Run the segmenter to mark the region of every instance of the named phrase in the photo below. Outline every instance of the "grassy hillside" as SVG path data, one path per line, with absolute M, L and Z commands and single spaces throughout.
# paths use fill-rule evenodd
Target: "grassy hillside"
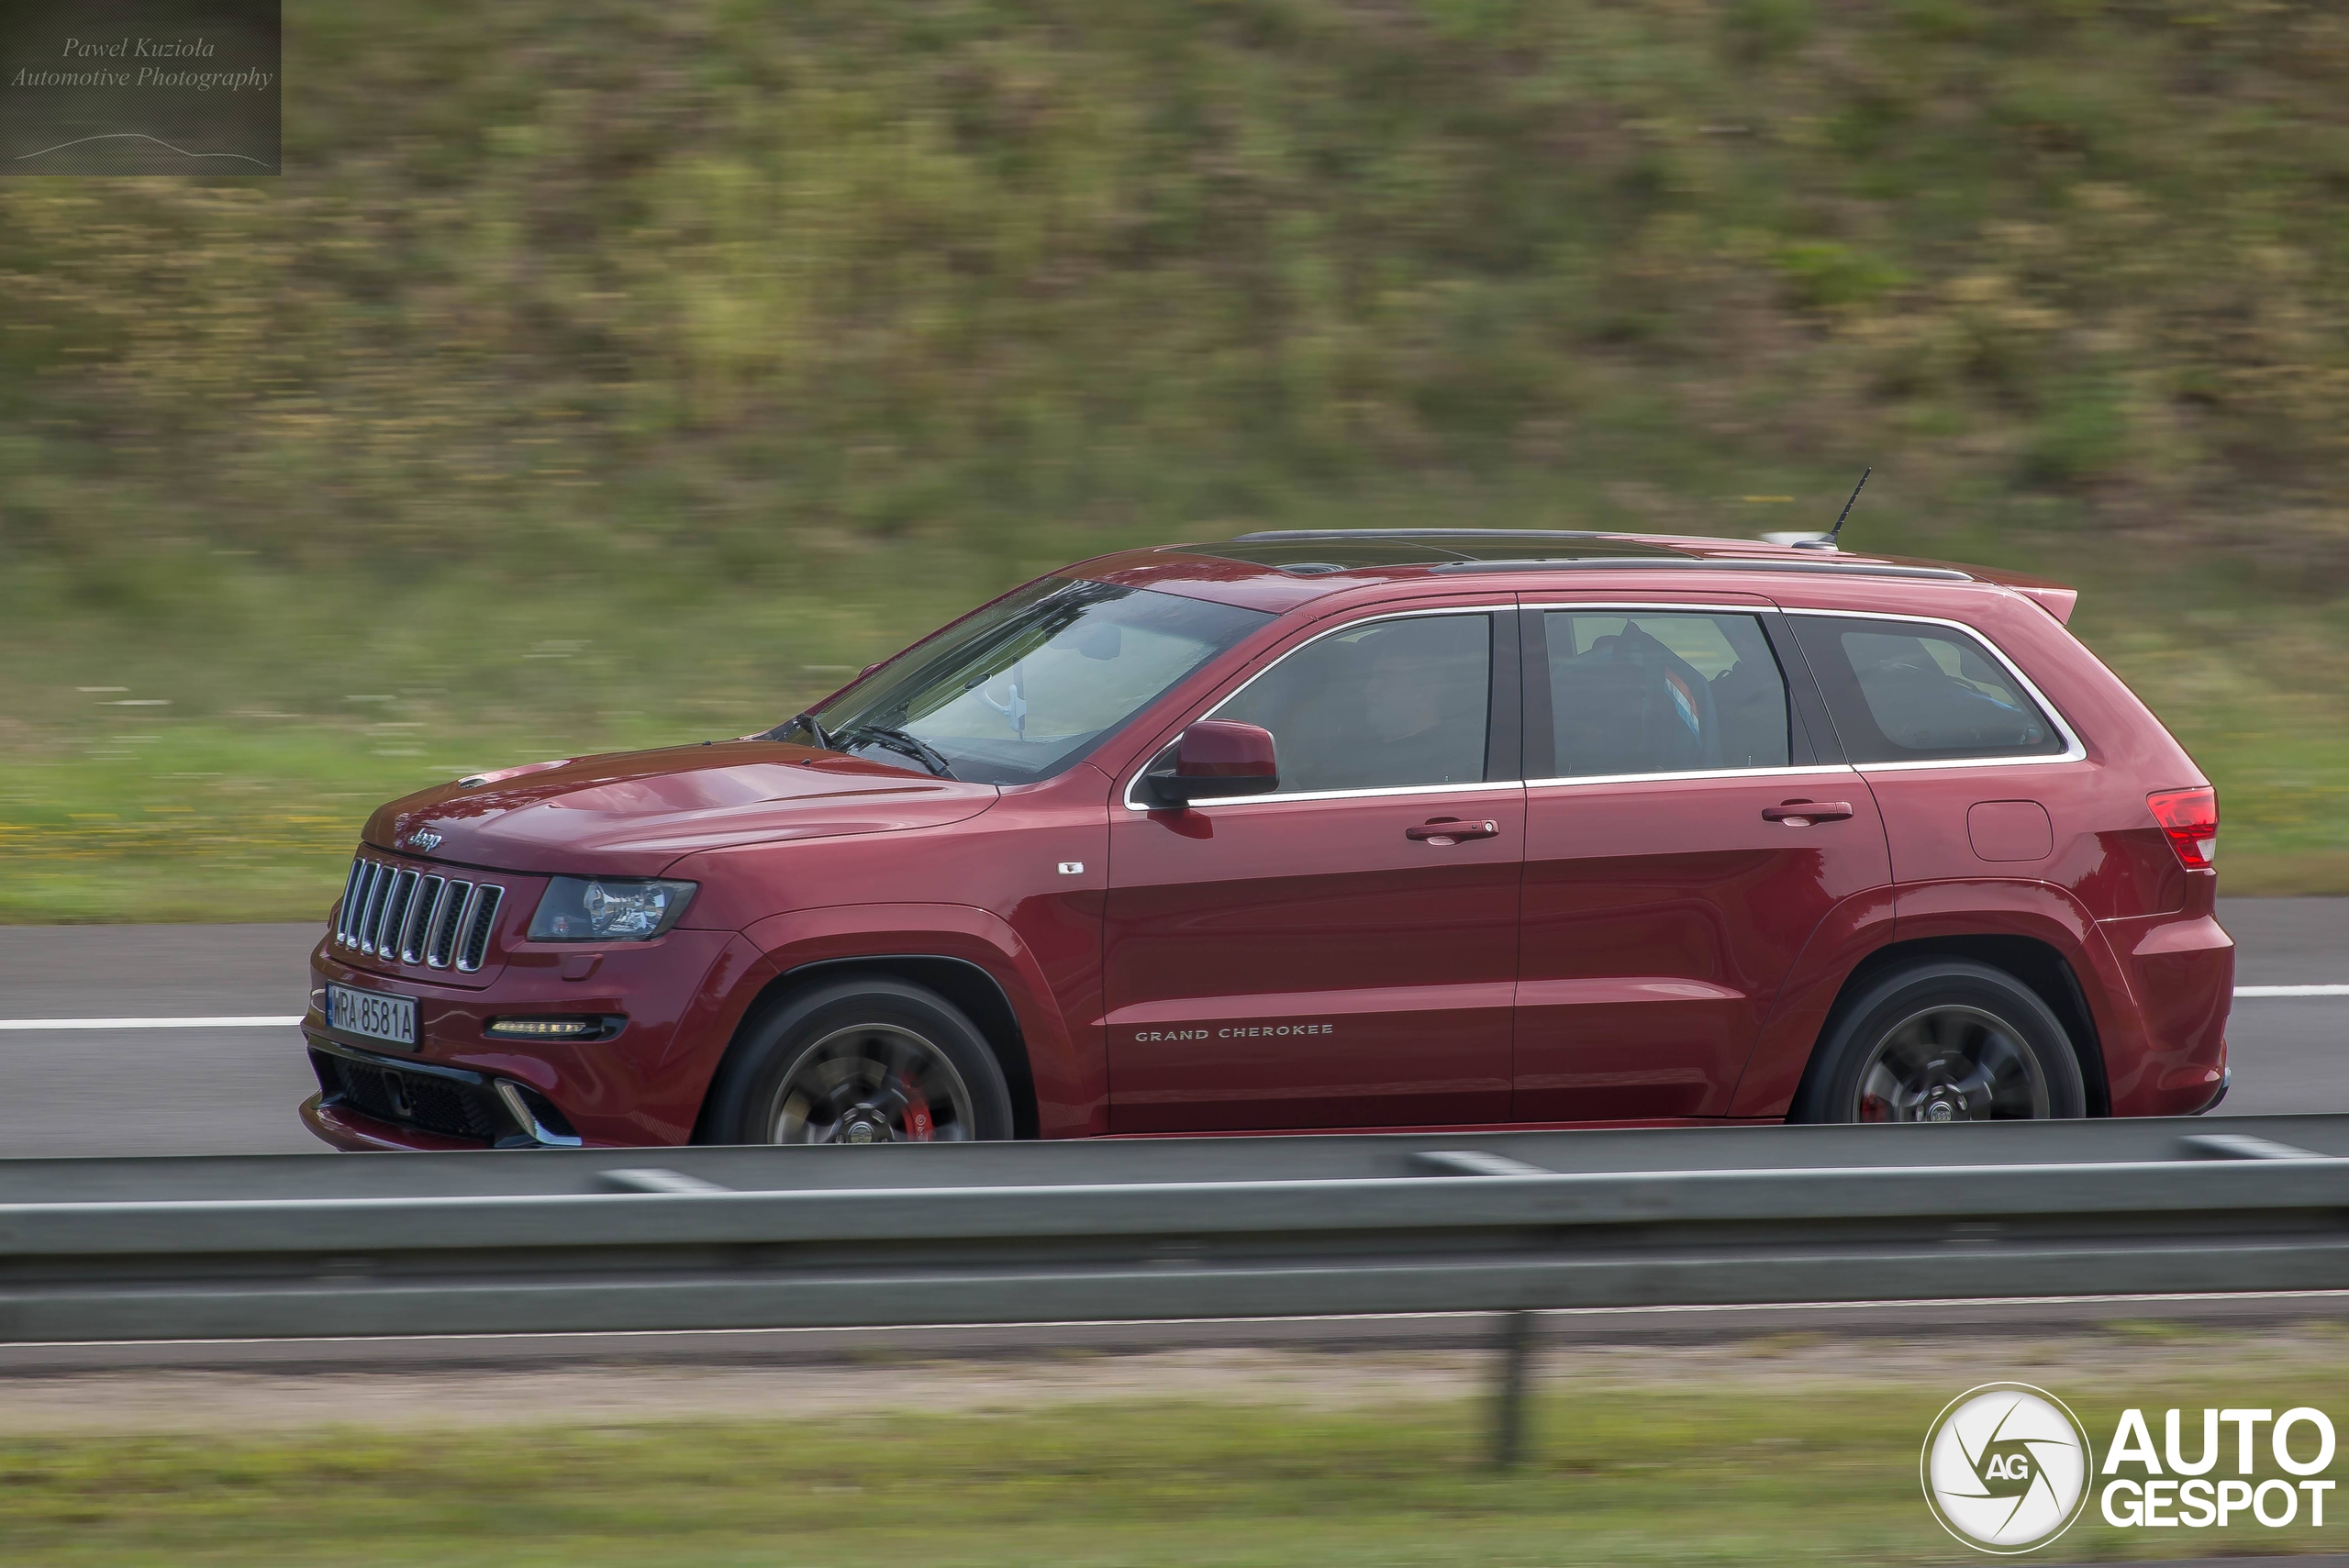
M 2224 787 L 2229 887 L 2349 889 L 2349 505 L 2340 496 L 2349 408 L 2349 20 L 2331 6 L 2256 0 L 1308 0 L 932 6 L 898 0 L 507 0 L 311 1 L 287 16 L 287 175 L 281 180 L 0 180 L 0 919 L 306 914 L 322 907 L 366 804 L 454 769 L 764 723 L 988 590 L 1065 559 L 1125 543 L 1342 521 L 1758 531 L 1825 520 L 1863 462 L 1879 470 L 1852 529 L 1865 544 L 2027 566 L 2084 584 L 2080 628 L 2175 726 Z

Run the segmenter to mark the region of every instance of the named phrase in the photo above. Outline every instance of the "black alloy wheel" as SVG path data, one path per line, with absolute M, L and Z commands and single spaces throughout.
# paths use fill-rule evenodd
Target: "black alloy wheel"
M 1789 1120 L 1813 1122 L 1948 1122 L 2075 1118 L 2086 1115 L 2085 1082 L 2076 1047 L 2058 1018 L 2034 990 L 2006 972 L 1967 961 L 1940 960 L 1909 964 L 1882 976 L 1837 1011 L 1791 1107 Z
M 746 1024 L 712 1086 L 701 1136 L 709 1142 L 775 1144 L 861 1144 L 1003 1140 L 1014 1136 L 1010 1098 L 1004 1073 L 985 1035 L 952 1002 L 924 987 L 877 976 L 825 984 L 788 996 Z

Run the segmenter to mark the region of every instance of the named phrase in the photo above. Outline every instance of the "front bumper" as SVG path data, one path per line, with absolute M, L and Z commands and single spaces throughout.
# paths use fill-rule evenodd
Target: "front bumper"
M 320 1140 L 341 1148 L 475 1148 L 578 1140 L 595 1146 L 674 1145 L 688 1140 L 707 1085 L 744 1003 L 736 989 L 758 955 L 733 933 L 680 929 L 652 943 L 586 953 L 528 943 L 508 944 L 499 970 L 486 985 L 458 985 L 414 965 L 365 961 L 321 942 L 311 956 L 312 1006 L 303 1025 L 313 1054 L 358 1064 L 365 1081 L 345 1083 L 340 1071 L 320 1073 L 321 1106 L 304 1119 Z M 414 1052 L 332 1029 L 318 1005 L 328 982 L 413 997 L 422 1042 Z M 488 1025 L 502 1016 L 596 1016 L 625 1020 L 616 1032 L 596 1040 L 513 1040 L 489 1035 Z M 500 1085 L 523 1093 L 550 1137 L 529 1134 Z M 367 1092 L 401 1086 L 409 1075 L 431 1080 L 413 1103 Z M 385 1085 L 374 1074 L 404 1074 Z
M 329 1146 L 342 1151 L 395 1151 L 429 1152 L 477 1151 L 483 1147 L 479 1141 L 442 1138 L 421 1129 L 381 1122 L 352 1112 L 341 1105 L 326 1105 L 324 1095 L 315 1095 L 301 1104 L 299 1115 L 306 1128 Z
M 320 1138 L 340 1148 L 430 1150 L 576 1147 L 583 1141 L 552 1103 L 523 1084 L 471 1070 L 358 1049 L 314 1032 L 307 1035 L 309 1055 L 321 1092 L 302 1107 L 304 1121 Z

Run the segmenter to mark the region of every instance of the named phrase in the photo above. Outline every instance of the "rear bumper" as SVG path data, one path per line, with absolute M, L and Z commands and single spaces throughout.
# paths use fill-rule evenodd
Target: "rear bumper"
M 2225 1089 L 2227 1072 L 2225 1029 L 2232 1005 L 2235 952 L 2232 942 L 2215 918 L 2206 913 L 2180 913 L 2100 922 L 2099 929 L 2110 945 L 2124 995 L 2107 999 L 2124 1007 L 2133 1028 L 2105 1042 L 2115 1115 L 2192 1115 L 2214 1106 Z

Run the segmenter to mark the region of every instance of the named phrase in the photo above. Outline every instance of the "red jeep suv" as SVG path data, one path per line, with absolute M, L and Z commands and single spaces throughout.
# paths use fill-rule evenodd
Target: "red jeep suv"
M 2223 1095 L 2233 947 L 2213 917 L 2215 795 L 2193 762 L 2135 696 L 2065 628 L 2072 591 L 2012 574 L 1724 539 L 1541 532 L 1280 531 L 1109 556 L 1061 570 L 977 609 L 763 735 L 652 751 L 551 762 L 454 781 L 377 810 L 318 947 L 306 1033 L 321 1091 L 301 1112 L 321 1139 L 349 1149 L 885 1140 L 1734 1120 L 1953 1120 L 2200 1112 Z

